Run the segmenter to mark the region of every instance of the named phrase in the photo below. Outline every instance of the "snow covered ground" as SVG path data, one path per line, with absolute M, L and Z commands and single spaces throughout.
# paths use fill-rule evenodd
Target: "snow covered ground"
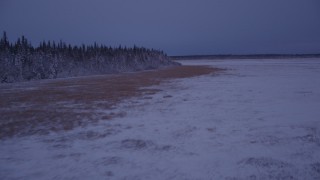
M 175 80 L 157 87 L 164 90 L 158 93 L 130 99 L 118 105 L 113 111 L 117 113 L 125 113 L 126 116 L 107 121 L 101 121 L 84 128 L 75 128 L 74 130 L 38 136 L 15 137 L 0 141 L 0 179 L 158 179 L 320 179 L 320 59 L 277 59 L 275 60 L 206 60 L 180 61 L 186 65 L 209 65 L 228 69 L 218 74 L 202 76 L 192 78 Z

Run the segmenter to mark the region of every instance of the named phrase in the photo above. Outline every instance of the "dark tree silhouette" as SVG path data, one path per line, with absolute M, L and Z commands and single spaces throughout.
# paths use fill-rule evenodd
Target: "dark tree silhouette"
M 154 69 L 166 66 L 174 66 L 180 64 L 171 61 L 163 51 L 134 46 L 133 48 L 120 46 L 116 47 L 108 47 L 104 45 L 98 45 L 96 42 L 92 45 L 85 45 L 83 44 L 80 46 L 68 44 L 60 40 L 57 44 L 53 41 L 42 41 L 38 47 L 33 47 L 29 41 L 23 36 L 11 45 L 8 40 L 6 32 L 3 32 L 2 38 L 0 40 L 0 82 L 15 82 L 42 79 L 48 79 L 84 75 L 103 74 L 123 72 L 143 70 L 150 69 Z

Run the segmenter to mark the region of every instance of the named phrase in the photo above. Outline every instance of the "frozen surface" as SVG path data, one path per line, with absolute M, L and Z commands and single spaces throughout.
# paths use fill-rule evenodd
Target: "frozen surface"
M 89 127 L 47 135 L 15 138 L 0 141 L 0 179 L 157 179 L 320 179 L 320 59 L 284 59 L 282 60 L 234 60 L 212 61 L 206 60 L 182 61 L 183 64 L 202 65 L 209 65 L 229 69 L 217 75 L 210 75 L 186 79 L 179 79 L 160 86 L 163 91 L 156 94 L 138 98 L 129 99 L 118 106 L 114 112 L 125 112 L 126 116 L 107 121 L 101 121 Z

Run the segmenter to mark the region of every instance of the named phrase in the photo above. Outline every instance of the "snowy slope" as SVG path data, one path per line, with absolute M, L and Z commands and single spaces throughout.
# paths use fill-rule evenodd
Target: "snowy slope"
M 7 139 L 0 142 L 0 179 L 157 179 L 320 179 L 320 59 L 280 59 L 275 60 L 234 60 L 212 61 L 208 60 L 180 61 L 187 65 L 209 65 L 228 69 L 220 74 L 203 76 L 192 78 L 174 80 L 159 87 L 162 91 L 154 95 L 146 95 L 142 98 L 129 99 L 121 104 L 113 111 L 126 113 L 126 117 L 120 117 L 110 121 L 103 121 L 86 128 L 80 128 L 65 132 L 53 133 L 49 135 Z

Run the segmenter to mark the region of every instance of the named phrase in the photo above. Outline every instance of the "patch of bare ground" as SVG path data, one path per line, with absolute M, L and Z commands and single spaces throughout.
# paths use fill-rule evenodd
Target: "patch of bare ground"
M 158 89 L 141 88 L 160 84 L 160 83 L 177 78 L 185 78 L 218 72 L 220 69 L 204 66 L 178 66 L 159 70 L 111 75 L 103 75 L 51 80 L 47 80 L 39 82 L 34 82 L 0 85 L 0 139 L 19 135 L 46 134 L 52 131 L 70 130 L 76 127 L 82 126 L 102 120 L 109 120 L 115 117 L 124 116 L 126 113 L 108 113 L 100 110 L 110 110 L 118 103 L 123 100 L 131 97 L 157 93 Z

